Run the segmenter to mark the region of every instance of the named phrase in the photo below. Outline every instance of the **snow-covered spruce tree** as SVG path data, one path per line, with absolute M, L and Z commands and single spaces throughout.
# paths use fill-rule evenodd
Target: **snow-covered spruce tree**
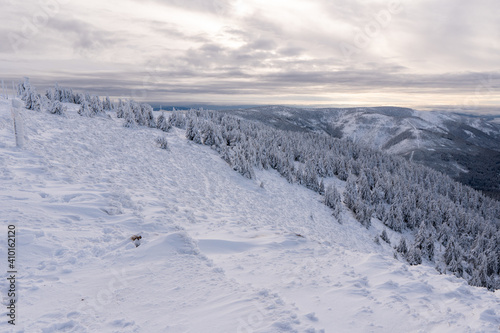
M 28 86 L 27 89 L 24 94 L 25 98 L 25 108 L 29 110 L 40 111 L 41 111 L 42 107 L 42 101 L 41 97 L 33 86 Z
M 142 111 L 140 104 L 132 100 L 129 101 L 129 106 L 131 111 L 134 116 L 135 121 L 137 125 L 141 126 L 145 126 L 147 124 L 146 119 Z
M 54 89 L 49 88 L 48 90 L 47 88 L 45 95 L 47 98 L 47 99 L 51 101 L 54 100 L 55 96 L 54 98 L 55 94 Z
M 43 104 L 42 96 L 36 93 L 36 90 L 32 96 L 33 103 L 32 101 L 31 109 L 38 112 L 41 112 L 43 107 L 44 102 Z
M 385 229 L 381 232 L 380 238 L 388 244 L 390 245 L 391 243 L 389 238 Z
M 78 111 L 78 113 L 80 116 L 89 117 L 94 117 L 95 115 L 95 114 L 88 101 L 86 100 L 84 100 L 80 105 L 80 107 Z
M 398 205 L 391 205 L 384 220 L 382 221 L 386 226 L 395 231 L 400 232 L 402 231 L 404 227 L 403 224 L 403 220 L 402 216 L 401 207 Z
M 320 181 L 319 187 L 319 191 L 317 192 L 321 195 L 325 195 L 325 188 L 324 181 L 322 178 Z
M 231 157 L 230 164 L 233 169 L 234 170 L 238 172 L 245 177 L 249 179 L 255 179 L 255 174 L 253 169 L 249 162 L 245 159 L 244 154 L 241 150 L 238 149 L 234 151 Z
M 20 100 L 26 101 L 26 99 L 27 95 L 31 88 L 30 78 L 26 77 L 25 76 L 24 80 L 17 85 L 17 96 L 18 96 L 22 99 Z
M 421 252 L 422 256 L 431 261 L 433 260 L 434 256 L 434 243 L 435 239 L 433 229 L 432 231 L 423 220 L 420 225 L 419 229 L 415 238 L 415 242 L 414 246 Z
M 130 107 L 130 104 L 125 102 L 122 108 L 123 117 L 125 121 L 124 123 L 124 127 L 131 128 L 136 126 L 136 119 Z
M 124 118 L 124 114 L 125 104 L 129 104 L 119 99 L 116 109 L 116 114 L 117 118 Z
M 49 110 L 51 106 L 52 102 L 51 104 L 52 101 L 48 99 L 45 95 L 39 95 L 40 99 L 41 106 L 41 110 Z
M 415 244 L 412 244 L 409 249 L 407 254 L 406 255 L 406 259 L 410 265 L 420 265 L 422 262 L 422 255 L 420 250 L 418 246 L 415 246 Z
M 171 125 L 171 126 L 183 129 L 185 128 L 187 123 L 184 115 L 179 111 L 176 111 L 174 108 L 174 110 L 169 117 L 169 119 L 168 120 Z
M 400 253 L 405 259 L 408 252 L 408 249 L 406 241 L 407 240 L 403 237 L 401 237 L 399 244 L 395 248 L 395 250 L 399 253 Z
M 63 102 L 68 103 L 75 103 L 75 98 L 74 100 L 75 94 L 74 95 L 73 90 L 70 88 L 68 88 L 64 90 L 63 97 Z
M 353 212 L 357 220 L 368 229 L 371 225 L 371 219 L 373 214 L 373 210 L 370 206 L 365 203 L 362 203 L 355 205 Z
M 198 130 L 197 125 L 198 124 L 196 120 L 192 118 L 191 118 L 187 120 L 186 128 L 186 132 L 185 135 L 188 140 L 194 141 L 201 144 L 201 137 Z
M 88 104 L 90 105 L 92 102 L 92 95 L 91 97 L 90 93 L 86 92 L 84 94 L 84 100 L 87 101 Z
M 358 184 L 354 177 L 349 177 L 347 181 L 345 190 L 344 195 L 344 201 L 346 205 L 353 213 L 356 219 L 363 225 L 368 228 L 371 226 L 371 218 L 373 213 L 373 209 L 371 207 L 367 202 L 363 200 L 362 194 L 362 190 L 364 186 Z
M 56 83 L 54 89 L 53 100 L 62 101 L 62 97 L 63 97 L 61 93 L 61 89 L 59 88 L 58 83 Z
M 165 132 L 168 132 L 172 127 L 171 123 L 168 120 L 163 111 L 159 117 L 158 116 L 157 123 L 157 128 Z
M 78 93 L 74 95 L 74 103 L 77 104 L 82 104 L 85 99 L 85 95 L 81 93 Z
M 100 100 L 99 96 L 93 95 L 90 100 L 90 107 L 94 116 L 97 115 L 101 115 L 105 114 L 104 110 L 103 109 L 102 101 Z
M 113 109 L 113 104 L 110 99 L 107 95 L 103 102 L 103 110 L 106 111 L 112 111 Z
M 76 94 L 74 94 L 72 89 L 71 88 L 67 88 L 61 87 L 56 83 L 54 88 L 52 89 L 47 90 L 46 95 L 50 100 L 54 100 L 65 103 L 74 103 L 78 104 L 75 100 Z
M 156 138 L 156 142 L 161 149 L 163 149 L 168 150 L 168 145 L 167 138 L 163 136 L 159 136 Z
M 156 120 L 153 113 L 153 109 L 149 104 L 143 103 L 140 105 L 141 109 L 141 113 L 143 116 L 145 121 L 145 125 L 151 128 L 155 128 L 157 127 Z
M 487 259 L 485 254 L 481 254 L 479 258 L 478 259 L 478 267 L 472 272 L 471 277 L 470 284 L 474 286 L 481 287 L 486 287 L 489 289 L 493 289 L 493 282 L 491 278 L 487 273 Z
M 325 205 L 332 209 L 333 215 L 338 219 L 340 215 L 342 205 L 341 202 L 341 195 L 333 185 L 326 186 L 324 198 L 325 201 Z
M 48 108 L 49 113 L 57 115 L 66 115 L 67 108 L 59 101 L 55 100 L 51 102 L 49 107 Z
M 202 121 L 199 125 L 199 133 L 201 137 L 201 140 L 204 145 L 213 146 L 217 151 L 223 142 L 221 133 L 217 126 L 214 126 L 211 122 L 207 121 Z
M 317 171 L 316 171 L 314 166 L 311 162 L 306 162 L 305 167 L 302 173 L 302 179 L 303 185 L 304 185 L 308 188 L 316 192 L 320 192 L 320 182 L 318 178 Z
M 347 180 L 345 189 L 344 194 L 344 204 L 345 202 L 347 208 L 351 210 L 353 210 L 357 202 L 361 201 L 358 197 L 357 185 L 354 177 L 349 177 Z
M 445 250 L 444 257 L 444 262 L 446 266 L 446 269 L 454 274 L 458 277 L 463 277 L 464 269 L 462 265 L 462 259 L 463 255 L 461 249 L 457 246 L 453 237 L 451 237 Z

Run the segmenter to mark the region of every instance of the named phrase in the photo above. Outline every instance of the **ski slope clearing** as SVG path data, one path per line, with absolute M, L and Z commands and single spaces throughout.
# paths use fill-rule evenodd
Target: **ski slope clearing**
M 379 245 L 372 240 L 383 229 L 377 222 L 368 231 L 344 211 L 339 224 L 317 194 L 298 185 L 289 184 L 274 171 L 256 171 L 257 180 L 249 180 L 236 173 L 210 148 L 188 142 L 182 130 L 174 129 L 167 134 L 169 150 L 160 149 L 154 142 L 160 131 L 143 127 L 123 128 L 121 119 L 103 117 L 87 118 L 78 116 L 76 106 L 70 104 L 67 117 L 24 110 L 26 142 L 23 149 L 16 148 L 8 100 L 0 100 L 0 212 L 3 233 L 7 236 L 7 224 L 15 224 L 17 232 L 18 296 L 16 326 L 9 325 L 6 318 L 7 282 L 3 279 L 1 285 L 0 331 L 5 332 L 498 332 L 500 325 L 500 293 L 466 285 L 465 281 L 450 275 L 440 275 L 429 265 L 412 266 L 393 258 L 393 248 L 383 242 Z M 7 273 L 6 237 L 2 237 L 0 272 Z M 136 246 L 129 238 L 141 234 L 140 246 Z M 398 235 L 388 232 L 395 245 Z

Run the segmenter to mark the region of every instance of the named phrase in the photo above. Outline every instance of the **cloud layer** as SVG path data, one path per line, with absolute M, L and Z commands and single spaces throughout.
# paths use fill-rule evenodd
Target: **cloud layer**
M 6 81 L 30 75 L 34 83 L 43 87 L 54 82 L 111 96 L 170 102 L 209 102 L 229 104 L 255 103 L 380 105 L 385 104 L 408 106 L 423 104 L 481 105 L 500 106 L 500 22 L 496 17 L 500 4 L 494 0 L 467 1 L 461 0 L 419 1 L 285 0 L 121 0 L 78 2 L 74 0 L 26 0 L 22 5 L 10 0 L 3 0 L 0 18 L 0 73 Z

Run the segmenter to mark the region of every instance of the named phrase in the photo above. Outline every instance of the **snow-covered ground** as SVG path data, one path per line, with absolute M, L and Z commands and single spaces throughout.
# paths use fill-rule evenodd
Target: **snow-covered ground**
M 170 148 L 167 152 L 157 147 L 154 141 L 162 132 L 146 128 L 127 129 L 116 119 L 79 117 L 73 105 L 65 117 L 23 110 L 27 138 L 24 150 L 16 148 L 8 100 L 0 100 L 0 219 L 4 236 L 0 237 L 0 273 L 5 276 L 7 269 L 7 225 L 15 223 L 17 232 L 17 282 L 18 294 L 16 327 L 7 323 L 7 279 L 2 279 L 0 294 L 3 304 L 0 313 L 0 332 L 357 332 L 498 332 L 500 328 L 500 294 L 469 286 L 464 281 L 449 275 L 439 275 L 430 265 L 410 266 L 393 258 L 393 249 L 385 243 L 377 246 L 372 238 L 383 229 L 378 222 L 368 231 L 345 212 L 340 224 L 315 193 L 297 185 L 291 185 L 273 171 L 257 171 L 257 180 L 248 180 L 232 170 L 213 150 L 186 141 L 183 131 L 175 129 L 167 135 Z M 141 244 L 137 248 L 129 238 L 133 235 L 142 235 Z M 398 236 L 389 233 L 395 243 Z

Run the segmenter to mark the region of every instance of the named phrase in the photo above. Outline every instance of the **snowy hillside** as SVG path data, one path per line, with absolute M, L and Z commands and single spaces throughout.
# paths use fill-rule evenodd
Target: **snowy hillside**
M 250 180 L 233 171 L 215 151 L 187 140 L 184 131 L 174 128 L 168 134 L 146 127 L 124 128 L 125 119 L 117 119 L 114 113 L 92 118 L 77 115 L 78 106 L 68 104 L 67 117 L 22 109 L 26 140 L 24 149 L 16 148 L 9 101 L 0 100 L 0 189 L 2 232 L 7 236 L 7 225 L 15 224 L 17 232 L 17 318 L 15 327 L 7 323 L 7 281 L 3 280 L 0 291 L 3 303 L 0 326 L 2 332 L 432 332 L 497 332 L 500 326 L 500 294 L 471 286 L 452 275 L 441 275 L 429 264 L 413 266 L 393 258 L 394 249 L 386 243 L 376 244 L 373 239 L 384 227 L 378 220 L 367 230 L 345 209 L 337 220 L 317 193 L 296 184 L 289 183 L 275 171 L 255 170 L 256 178 Z M 4 236 L 0 246 L 3 259 L 0 270 L 6 274 L 7 244 Z M 167 137 L 169 150 L 160 149 L 154 141 L 160 134 Z M 393 244 L 399 241 L 400 234 L 387 230 Z M 331 179 L 331 183 L 342 192 L 345 182 Z M 143 236 L 137 248 L 130 239 L 134 234 Z

